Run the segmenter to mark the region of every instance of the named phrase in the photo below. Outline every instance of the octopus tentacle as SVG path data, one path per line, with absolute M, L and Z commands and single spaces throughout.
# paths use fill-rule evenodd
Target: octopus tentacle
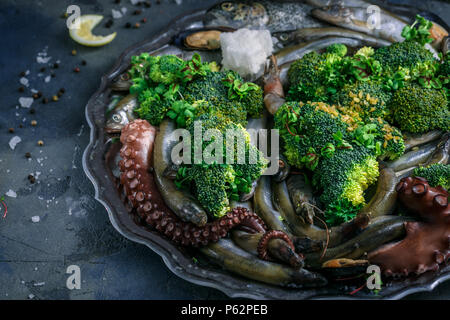
M 156 129 L 146 121 L 138 119 L 123 127 L 120 139 L 123 145 L 120 151 L 121 160 L 119 166 L 121 172 L 120 181 L 127 199 L 132 208 L 136 209 L 137 214 L 149 225 L 153 227 L 177 244 L 185 246 L 195 246 L 206 245 L 211 242 L 215 242 L 227 235 L 228 231 L 237 226 L 241 226 L 251 232 L 266 232 L 265 223 L 254 213 L 245 208 L 236 208 L 221 218 L 200 227 L 192 223 L 184 222 L 169 209 L 160 197 L 154 178 L 151 172 L 151 157 L 156 133 Z
M 270 230 L 263 235 L 260 240 L 257 247 L 258 256 L 263 260 L 272 261 L 272 259 L 269 254 L 268 251 L 268 244 L 270 240 L 275 239 L 280 239 L 286 242 L 290 248 L 294 251 L 295 251 L 295 247 L 292 241 L 289 236 L 285 233 L 281 231 L 275 230 Z M 302 257 L 301 253 L 299 256 Z
M 403 179 L 397 184 L 396 189 L 399 198 L 408 210 L 418 215 L 423 221 L 417 222 L 405 222 L 404 227 L 406 231 L 406 237 L 399 242 L 388 244 L 370 253 L 368 257 L 370 262 L 379 265 L 382 269 L 385 275 L 395 277 L 407 276 L 411 273 L 417 274 L 421 274 L 428 271 L 438 271 L 441 265 L 447 263 L 450 258 L 450 207 L 448 203 L 448 192 L 442 187 L 432 188 L 425 179 L 418 177 L 408 177 Z

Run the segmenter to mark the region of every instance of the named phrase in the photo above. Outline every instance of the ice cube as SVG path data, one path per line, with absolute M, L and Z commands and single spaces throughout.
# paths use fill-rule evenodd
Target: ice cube
M 244 77 L 248 77 L 254 79 L 262 74 L 267 57 L 271 55 L 273 50 L 273 44 L 270 32 L 267 30 L 251 30 L 243 28 L 231 33 L 222 33 L 220 39 L 223 59 L 222 64 L 224 69 L 230 69 L 235 71 Z

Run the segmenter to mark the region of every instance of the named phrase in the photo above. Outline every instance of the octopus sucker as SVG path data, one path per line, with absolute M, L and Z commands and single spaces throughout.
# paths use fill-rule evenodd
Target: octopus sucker
M 368 254 L 368 258 L 371 263 L 379 265 L 386 276 L 399 277 L 403 277 L 412 274 L 418 275 L 428 271 L 436 271 L 440 269 L 441 265 L 446 264 L 450 258 L 450 207 L 448 204 L 448 192 L 442 187 L 432 188 L 425 179 L 418 177 L 409 177 L 401 179 L 396 187 L 399 199 L 410 212 L 420 217 L 422 221 L 412 222 L 404 222 L 404 228 L 406 231 L 406 236 L 403 240 L 393 243 L 388 244 Z
M 156 129 L 145 120 L 138 119 L 128 124 L 123 128 L 120 139 L 123 145 L 120 152 L 122 159 L 119 163 L 120 173 L 120 183 L 123 187 L 123 191 L 126 195 L 130 205 L 147 224 L 166 236 L 170 240 L 179 245 L 196 247 L 206 245 L 211 242 L 215 242 L 226 236 L 229 231 L 238 226 L 242 226 L 253 232 L 267 232 L 264 222 L 254 213 L 245 208 L 239 207 L 235 208 L 224 216 L 202 226 L 198 226 L 192 223 L 183 221 L 170 210 L 161 198 L 154 177 L 150 172 L 150 164 L 156 133 Z

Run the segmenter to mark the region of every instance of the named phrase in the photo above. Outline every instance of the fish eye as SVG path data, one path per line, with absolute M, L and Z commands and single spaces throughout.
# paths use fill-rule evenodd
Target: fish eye
M 285 41 L 289 40 L 288 39 L 288 35 L 285 33 L 284 33 L 279 36 L 280 40 Z
M 115 114 L 112 116 L 112 120 L 115 122 L 119 122 L 123 119 L 122 118 L 119 114 Z
M 224 2 L 223 4 L 222 2 L 221 8 L 225 11 L 232 11 L 234 8 L 234 4 L 230 2 Z

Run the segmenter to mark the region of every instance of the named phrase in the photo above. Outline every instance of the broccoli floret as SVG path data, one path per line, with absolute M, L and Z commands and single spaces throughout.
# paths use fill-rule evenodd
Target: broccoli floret
M 275 128 L 280 130 L 280 135 L 282 139 L 284 147 L 284 154 L 290 164 L 299 168 L 307 167 L 309 169 L 314 170 L 322 154 L 326 152 L 328 147 L 332 149 L 336 147 L 337 143 L 334 136 L 339 133 L 344 135 L 343 139 L 347 139 L 349 123 L 344 122 L 337 109 L 333 106 L 320 102 L 307 104 L 292 102 L 288 102 L 281 106 L 274 117 L 275 124 Z M 347 120 L 351 121 L 350 116 Z
M 374 139 L 376 146 L 374 150 L 377 157 L 381 160 L 387 159 L 394 160 L 398 158 L 405 153 L 405 148 L 404 139 L 400 130 L 393 126 L 392 126 L 386 121 L 381 118 L 377 118 L 373 119 L 369 119 L 369 123 L 374 125 L 376 134 Z
M 135 113 L 142 119 L 146 120 L 153 125 L 158 126 L 165 117 L 167 112 L 171 106 L 171 102 L 161 97 L 155 92 L 154 88 L 148 88 L 143 91 L 138 95 L 139 107 L 135 109 Z
M 347 47 L 343 44 L 339 44 L 337 43 L 329 46 L 326 50 L 329 53 L 335 54 L 341 57 L 347 56 L 346 55 L 348 51 Z
M 230 165 L 206 165 L 204 164 L 198 165 L 193 164 L 189 169 L 190 178 L 195 188 L 195 194 L 199 202 L 207 212 L 216 217 L 220 217 L 226 214 L 230 210 L 229 203 L 229 198 L 228 191 L 231 185 L 233 185 L 235 178 L 235 173 L 233 169 Z
M 334 155 L 330 158 L 324 158 L 320 163 L 318 169 L 315 173 L 313 179 L 315 185 L 324 191 L 319 198 L 327 211 L 331 222 L 339 216 L 334 216 L 332 208 L 341 208 L 340 215 L 342 215 L 342 211 L 347 212 L 346 220 L 353 218 L 356 213 L 365 202 L 364 195 L 364 191 L 371 185 L 375 183 L 379 174 L 378 163 L 375 158 L 366 148 L 359 146 L 355 146 L 350 149 L 337 149 Z
M 424 133 L 436 129 L 440 129 L 444 131 L 450 130 L 450 112 L 448 109 L 448 102 L 445 92 L 441 90 L 425 88 L 416 84 L 410 84 L 395 92 L 390 105 L 391 112 L 395 123 L 397 123 L 400 129 L 412 133 Z
M 440 186 L 446 189 L 446 190 L 450 190 L 450 164 L 434 164 L 427 167 L 422 167 L 414 169 L 414 175 L 420 177 L 425 178 L 428 182 L 430 186 L 435 187 Z
M 374 55 L 375 51 L 372 47 L 369 47 L 365 46 L 358 50 L 355 54 L 355 56 L 363 56 L 367 58 L 368 58 Z
M 315 52 L 312 52 L 307 54 L 302 58 L 294 62 L 290 67 L 288 71 L 288 77 L 290 85 L 290 89 L 286 98 L 289 101 L 301 101 L 305 102 L 310 101 L 324 101 L 327 99 L 326 94 L 326 89 L 322 84 L 320 65 L 322 59 L 321 55 Z
M 392 97 L 391 93 L 384 90 L 382 84 L 372 81 L 363 82 L 362 81 L 345 85 L 341 91 L 336 95 L 334 99 L 338 103 L 344 108 L 348 109 L 349 108 L 358 113 L 364 122 L 370 118 L 375 118 L 379 117 L 384 118 L 388 115 L 389 110 L 388 105 Z
M 267 167 L 268 162 L 260 151 L 250 144 L 250 137 L 248 133 L 241 125 L 231 122 L 227 119 L 213 114 L 204 114 L 196 118 L 189 120 L 187 128 L 193 137 L 196 120 L 201 122 L 203 136 L 208 129 L 218 129 L 222 135 L 223 143 L 221 151 L 223 156 L 223 163 L 205 163 L 204 158 L 201 164 L 195 164 L 195 141 L 192 142 L 192 153 L 193 165 L 183 164 L 177 176 L 177 184 L 188 184 L 188 188 L 192 190 L 199 202 L 205 209 L 209 213 L 215 217 L 219 217 L 229 211 L 229 199 L 239 200 L 239 193 L 246 193 L 250 191 L 253 182 L 257 180 Z M 237 137 L 244 137 L 245 159 L 242 163 L 238 163 L 237 141 L 233 141 L 232 145 L 227 145 L 227 130 L 237 130 Z M 211 141 L 202 141 L 202 153 L 211 143 Z M 231 148 L 233 159 L 227 158 L 227 148 Z M 256 158 L 250 157 L 253 151 Z M 256 163 L 252 163 L 253 158 L 257 160 Z
M 263 92 L 262 88 L 260 86 L 256 86 L 254 90 L 250 90 L 244 98 L 240 101 L 244 107 L 250 117 L 257 118 L 261 117 L 264 109 L 264 105 Z
M 252 90 L 248 91 L 246 95 L 241 99 L 230 99 L 229 94 L 229 88 L 224 85 L 224 79 L 231 74 L 237 81 L 243 81 L 241 77 L 236 73 L 231 71 L 225 72 L 208 72 L 205 77 L 192 82 L 187 85 L 183 93 L 185 99 L 191 103 L 199 100 L 208 101 L 210 110 L 217 110 L 227 117 L 233 122 L 245 126 L 246 122 L 247 116 L 257 117 L 261 114 L 264 107 L 263 102 L 263 94 L 262 89 L 258 86 L 254 85 Z M 203 109 L 199 112 L 203 113 Z
M 177 81 L 180 76 L 180 70 L 185 66 L 185 61 L 181 59 L 174 55 L 164 55 L 159 57 L 158 63 L 151 63 L 149 71 L 149 79 L 153 82 L 157 83 L 170 84 Z
M 373 57 L 381 63 L 385 69 L 389 69 L 394 74 L 400 67 L 407 68 L 411 68 L 422 63 L 435 61 L 433 54 L 423 46 L 415 41 L 407 41 L 394 43 L 391 45 L 377 49 Z
M 209 101 L 213 98 L 215 98 L 219 101 L 228 100 L 228 89 L 223 85 L 222 81 L 226 76 L 227 72 L 208 72 L 204 77 L 191 82 L 187 85 L 183 94 L 186 100 L 190 101 L 194 101 L 201 100 Z M 239 75 L 236 76 L 240 77 Z
M 203 103 L 193 102 L 198 104 L 195 114 L 198 116 L 205 114 L 213 114 L 219 117 L 223 117 L 230 122 L 236 123 L 246 127 L 247 121 L 247 113 L 245 109 L 242 104 L 233 102 L 228 100 L 222 100 L 216 97 L 214 97 L 207 101 L 199 100 Z
M 450 54 L 447 53 L 439 67 L 439 72 L 438 70 L 439 75 L 446 76 L 444 77 L 449 77 L 450 73 Z

